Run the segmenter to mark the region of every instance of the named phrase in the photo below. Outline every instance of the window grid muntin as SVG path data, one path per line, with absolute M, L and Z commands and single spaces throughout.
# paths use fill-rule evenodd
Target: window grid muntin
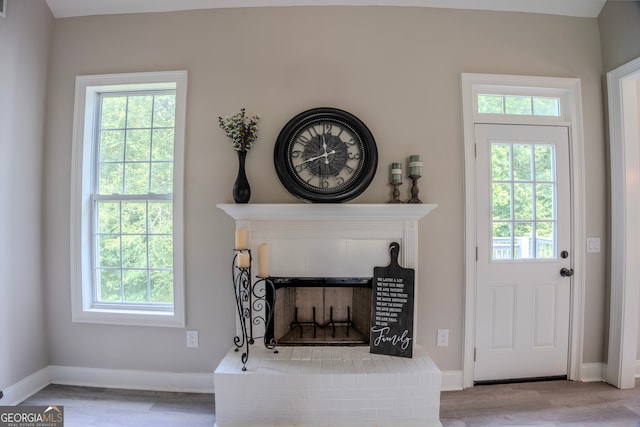
M 557 182 L 555 174 L 556 162 L 555 145 L 543 143 L 529 143 L 491 142 L 491 217 L 490 238 L 492 243 L 491 262 L 521 261 L 557 259 Z M 531 201 L 532 217 L 528 219 L 515 219 L 515 198 L 514 185 L 523 183 L 531 185 L 532 192 Z M 514 149 L 516 147 L 529 147 L 531 175 L 531 180 L 517 179 L 514 175 Z M 531 237 L 533 250 L 527 251 L 534 255 L 524 258 L 516 256 L 516 225 L 531 224 Z M 509 209 L 509 218 L 495 218 L 495 205 L 494 188 L 496 184 L 509 186 L 510 190 Z M 539 184 L 552 186 L 551 197 L 552 213 L 551 218 L 538 219 L 537 194 L 537 188 Z M 508 147 L 508 178 L 493 180 L 495 164 L 493 154 L 495 147 Z M 548 147 L 549 151 L 551 175 L 549 179 L 538 179 L 538 172 L 536 156 L 537 147 Z M 507 225 L 510 231 L 508 237 L 497 237 L 503 239 L 509 238 L 509 256 L 505 257 L 495 255 L 502 253 L 497 249 L 495 231 L 496 225 Z M 551 249 L 549 256 L 539 256 L 539 242 L 547 239 L 539 236 L 537 231 L 544 228 L 539 225 L 550 224 L 551 228 Z M 545 253 L 549 254 L 547 249 Z
M 155 130 L 173 130 L 175 139 L 175 111 L 176 89 L 152 90 L 111 92 L 99 93 L 96 98 L 96 107 L 95 128 L 94 163 L 92 183 L 93 192 L 91 197 L 92 201 L 92 257 L 93 265 L 92 269 L 93 283 L 92 306 L 98 308 L 112 308 L 125 307 L 129 309 L 172 312 L 174 300 L 173 294 L 169 302 L 151 302 L 151 271 L 174 271 L 173 264 L 171 268 L 149 268 L 149 236 L 155 235 L 149 232 L 148 222 L 149 203 L 156 201 L 173 202 L 173 192 L 157 194 L 151 192 L 153 179 L 153 163 L 173 164 L 174 160 L 173 155 L 171 160 L 157 161 L 153 159 L 153 139 Z M 136 235 L 122 232 L 122 202 L 133 202 L 145 202 L 145 233 L 141 234 L 145 240 L 146 268 L 124 267 L 123 246 L 123 236 Z M 118 268 L 120 272 L 120 301 L 102 301 L 101 270 L 115 270 L 115 267 L 104 267 L 100 265 L 100 236 L 112 235 L 120 237 L 120 264 Z M 125 128 L 102 128 L 103 99 L 122 97 L 127 98 L 124 124 Z M 104 130 L 115 131 L 119 130 L 125 132 L 124 144 L 121 162 L 101 162 L 101 152 L 102 134 Z M 128 131 L 141 129 L 150 131 L 149 152 L 148 161 L 127 161 L 127 135 Z M 151 96 L 150 128 L 127 127 L 129 115 L 129 98 L 138 96 Z M 126 194 L 126 164 L 147 163 L 149 167 L 149 173 L 147 179 L 147 187 L 148 193 L 138 194 Z M 124 270 L 131 271 L 146 271 L 146 302 L 125 301 L 125 295 Z M 110 164 L 123 164 L 121 193 L 99 194 L 101 163 Z M 99 233 L 98 226 L 100 201 L 110 201 L 119 202 L 119 233 Z M 173 97 L 173 126 L 154 127 L 156 96 L 167 96 Z M 173 244 L 173 225 L 169 234 L 161 234 L 172 238 L 172 260 L 175 248 Z M 173 169 L 170 182 L 173 186 Z

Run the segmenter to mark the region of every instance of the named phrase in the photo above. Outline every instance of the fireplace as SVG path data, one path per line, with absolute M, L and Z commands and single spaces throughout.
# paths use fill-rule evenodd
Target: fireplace
M 251 348 L 245 371 L 240 355 L 233 347 L 218 366 L 214 375 L 216 399 L 216 427 L 275 426 L 312 427 L 334 425 L 354 427 L 372 427 L 382 425 L 401 425 L 409 427 L 439 427 L 440 371 L 417 341 L 411 359 L 369 353 L 367 332 L 371 316 L 371 279 L 374 267 L 389 265 L 389 246 L 393 241 L 400 244 L 400 266 L 415 269 L 415 301 L 419 301 L 420 280 L 418 257 L 418 221 L 437 206 L 424 204 L 348 204 L 223 204 L 217 206 L 235 219 L 236 228 L 247 229 L 249 250 L 256 255 L 259 244 L 269 245 L 270 277 L 250 280 L 274 283 L 265 287 L 277 310 L 284 310 L 274 322 L 265 321 L 266 327 L 254 326 L 254 336 L 273 337 L 278 343 L 274 349 L 266 349 L 259 340 Z M 414 336 L 418 336 L 416 319 L 421 307 L 414 308 Z M 364 337 L 355 338 L 355 331 L 361 332 Z
M 362 278 L 271 277 L 275 292 L 275 297 L 271 296 L 268 302 L 274 309 L 273 321 L 267 332 L 268 339 L 273 338 L 278 345 L 327 345 L 331 346 L 348 345 L 369 345 L 371 319 L 371 301 L 372 279 L 368 277 Z

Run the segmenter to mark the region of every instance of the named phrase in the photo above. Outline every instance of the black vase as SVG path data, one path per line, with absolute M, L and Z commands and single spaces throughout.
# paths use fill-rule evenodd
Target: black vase
M 250 187 L 245 171 L 245 163 L 247 151 L 237 151 L 238 155 L 239 164 L 239 168 L 237 177 L 233 187 L 233 198 L 236 203 L 248 203 L 250 199 L 251 195 L 251 191 Z

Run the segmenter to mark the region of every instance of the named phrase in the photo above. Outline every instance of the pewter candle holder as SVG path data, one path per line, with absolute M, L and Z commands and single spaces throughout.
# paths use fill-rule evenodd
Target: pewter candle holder
M 389 184 L 393 187 L 393 193 L 392 191 L 393 198 L 387 203 L 404 203 L 399 199 L 400 193 L 399 186 L 402 185 L 402 182 L 396 183 L 393 182 Z
M 408 177 L 412 180 L 411 193 L 411 198 L 405 203 L 414 204 L 419 204 L 424 203 L 418 198 L 419 190 L 417 183 L 417 180 L 422 177 L 419 175 L 411 175 Z

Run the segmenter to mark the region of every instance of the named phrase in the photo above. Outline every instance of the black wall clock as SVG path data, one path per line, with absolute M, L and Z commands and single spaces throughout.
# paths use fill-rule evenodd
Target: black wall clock
M 368 186 L 376 173 L 378 156 L 376 144 L 373 135 L 363 122 L 348 112 L 334 108 L 316 108 L 301 113 L 292 118 L 282 129 L 275 144 L 274 157 L 275 168 L 280 180 L 287 190 L 298 198 L 307 202 L 343 202 L 359 196 Z

